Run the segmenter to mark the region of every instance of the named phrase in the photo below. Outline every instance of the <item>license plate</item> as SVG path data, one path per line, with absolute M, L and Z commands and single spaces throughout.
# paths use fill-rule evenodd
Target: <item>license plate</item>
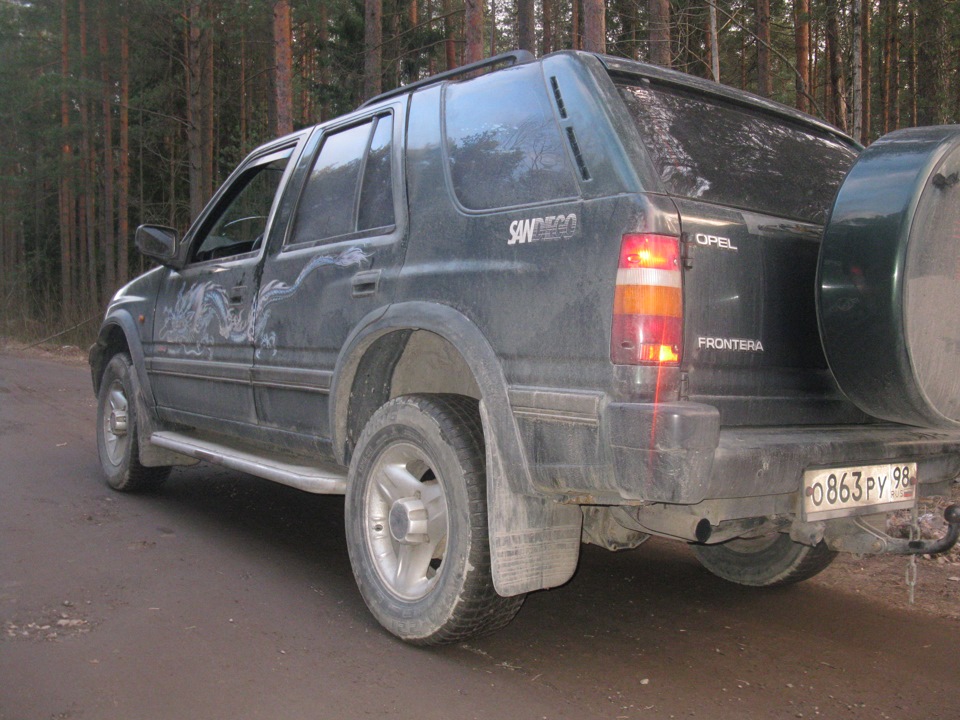
M 917 463 L 894 463 L 890 464 L 810 470 L 804 472 L 802 497 L 805 520 L 819 520 L 858 514 L 866 509 L 881 512 L 912 507 L 916 497 Z

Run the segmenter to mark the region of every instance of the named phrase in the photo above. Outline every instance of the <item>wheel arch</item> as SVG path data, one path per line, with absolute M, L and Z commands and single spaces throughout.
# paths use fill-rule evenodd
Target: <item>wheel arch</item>
M 365 415 L 387 401 L 395 391 L 430 393 L 430 389 L 418 386 L 394 387 L 396 372 L 411 341 L 416 342 L 417 333 L 427 333 L 439 339 L 443 349 L 456 357 L 471 384 L 460 383 L 460 395 L 473 388 L 479 400 L 486 455 L 488 523 L 493 580 L 498 594 L 507 597 L 563 584 L 573 576 L 579 555 L 582 516 L 579 506 L 560 504 L 538 492 L 533 484 L 507 394 L 507 384 L 498 357 L 478 327 L 454 307 L 424 302 L 410 302 L 390 306 L 370 315 L 354 329 L 339 355 L 331 391 L 330 407 L 333 448 L 341 464 L 349 465 L 353 446 L 365 422 Z M 455 362 L 442 376 L 448 379 L 458 366 Z
M 495 434 L 497 447 L 510 471 L 508 475 L 514 491 L 533 493 L 533 486 L 524 461 L 518 431 L 509 405 L 506 382 L 498 358 L 482 333 L 471 320 L 450 306 L 424 302 L 410 302 L 393 305 L 360 323 L 345 343 L 338 359 L 331 391 L 330 418 L 334 451 L 339 462 L 348 464 L 357 439 L 369 417 L 384 403 L 400 394 L 450 392 L 476 398 L 484 403 L 484 432 Z M 416 361 L 427 356 L 433 361 L 428 372 L 418 370 Z
M 101 326 L 97 340 L 90 350 L 89 359 L 95 395 L 99 395 L 103 373 L 112 357 L 121 351 L 128 354 L 134 369 L 133 382 L 136 407 L 140 425 L 141 437 L 138 443 L 140 464 L 146 467 L 158 467 L 172 465 L 193 465 L 197 460 L 154 446 L 149 440 L 150 436 L 160 425 L 156 414 L 153 394 L 146 368 L 144 352 L 136 322 L 128 311 L 122 307 L 110 310 Z
M 137 371 L 143 391 L 149 392 L 149 386 L 145 368 L 143 347 L 135 321 L 127 311 L 121 309 L 109 311 L 102 324 L 95 344 L 90 348 L 89 358 L 95 394 L 99 392 L 99 388 L 103 373 L 111 358 L 119 352 L 127 352 Z M 144 399 L 153 399 L 151 393 Z

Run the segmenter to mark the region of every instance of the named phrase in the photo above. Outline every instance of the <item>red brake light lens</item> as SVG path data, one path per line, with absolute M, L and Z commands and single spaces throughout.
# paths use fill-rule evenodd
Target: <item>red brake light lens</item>
M 674 237 L 646 234 L 627 234 L 622 237 L 620 263 L 620 269 L 640 268 L 679 271 L 679 246 L 678 239 Z
M 625 234 L 622 239 L 613 313 L 613 322 L 611 338 L 611 360 L 616 364 L 629 364 L 678 365 L 682 351 L 682 327 L 683 313 L 679 239 L 675 237 L 649 234 Z

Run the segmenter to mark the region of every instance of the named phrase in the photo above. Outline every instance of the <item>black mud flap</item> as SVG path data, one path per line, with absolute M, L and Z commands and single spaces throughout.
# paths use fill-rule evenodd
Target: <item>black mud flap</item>
M 496 591 L 506 597 L 562 585 L 572 577 L 577 565 L 581 540 L 582 514 L 580 507 L 575 505 L 563 505 L 549 499 L 530 496 L 513 491 L 505 475 L 503 464 L 494 433 L 488 433 L 486 440 L 488 520 L 493 579 Z M 490 427 L 482 401 L 481 412 L 485 427 Z

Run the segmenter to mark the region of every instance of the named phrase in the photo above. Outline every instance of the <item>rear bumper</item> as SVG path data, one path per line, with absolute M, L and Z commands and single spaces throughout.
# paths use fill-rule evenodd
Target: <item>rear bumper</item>
M 765 428 L 731 429 L 722 431 L 707 494 L 721 487 L 736 488 L 741 497 L 799 492 L 804 469 L 873 464 L 901 461 L 916 461 L 918 465 L 918 480 L 921 485 L 930 485 L 954 479 L 960 474 L 960 435 L 896 425 L 877 425 L 774 429 Z
M 601 425 L 608 439 L 613 474 L 618 492 L 624 500 L 640 500 L 687 504 L 696 503 L 703 499 L 711 477 L 721 435 L 719 413 L 713 406 L 690 403 L 630 404 L 612 403 L 605 408 Z
M 514 411 L 537 491 L 580 504 L 636 504 L 646 502 L 692 505 L 711 500 L 729 500 L 791 495 L 800 491 L 803 471 L 811 468 L 875 464 L 909 460 L 918 463 L 918 481 L 923 485 L 940 483 L 960 476 L 960 433 L 929 430 L 890 424 L 864 425 L 721 428 L 719 411 L 710 405 L 686 402 L 668 403 L 606 403 L 596 397 L 594 404 L 582 402 L 577 413 Z

